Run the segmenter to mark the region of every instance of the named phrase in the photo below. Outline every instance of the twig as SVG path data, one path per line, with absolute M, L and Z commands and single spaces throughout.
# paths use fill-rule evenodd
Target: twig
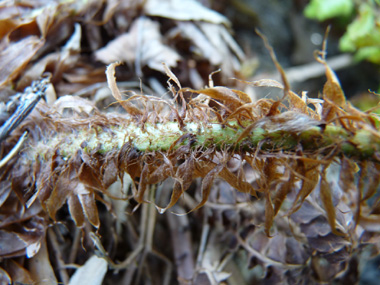
M 172 214 L 166 215 L 171 235 L 173 247 L 174 257 L 177 270 L 177 275 L 179 280 L 189 280 L 193 277 L 194 271 L 194 262 L 192 250 L 191 234 L 190 229 L 189 220 L 187 216 L 180 216 Z M 185 211 L 179 206 L 175 206 L 173 210 L 176 212 L 180 212 Z
M 153 239 L 154 229 L 156 218 L 156 211 L 154 206 L 154 202 L 155 193 L 154 189 L 149 192 L 149 198 L 152 203 L 144 204 L 146 208 L 146 213 L 141 220 L 141 224 L 142 223 L 146 225 L 142 228 L 145 230 L 141 233 L 141 240 L 139 240 L 139 244 L 141 241 L 143 244 L 143 249 L 139 264 L 137 276 L 136 283 L 139 283 L 141 277 L 142 271 L 144 267 L 142 266 L 145 262 L 148 254 L 151 252 Z M 153 184 L 151 188 L 155 188 Z
M 32 111 L 37 104 L 44 95 L 51 77 L 43 78 L 44 79 L 34 81 L 31 86 L 25 89 L 24 93 L 21 97 L 20 104 L 15 111 L 0 128 L 0 143 L 2 143 L 12 132 Z
M 12 149 L 0 162 L 0 168 L 1 168 L 9 162 L 19 151 L 26 140 L 28 136 L 28 132 L 26 131 L 25 131 L 18 141 L 17 143 Z
M 76 258 L 77 253 L 79 244 L 80 242 L 81 233 L 81 229 L 77 228 L 75 230 L 74 238 L 73 240 L 71 249 L 70 254 L 68 259 L 68 263 L 74 263 Z
M 202 261 L 203 257 L 207 242 L 207 240 L 209 233 L 210 229 L 210 225 L 208 223 L 208 212 L 206 208 L 204 211 L 203 222 L 203 224 L 201 238 L 198 252 L 196 264 L 197 268 L 200 268 L 202 264 Z
M 153 250 L 153 238 L 157 212 L 155 208 L 154 203 L 144 203 L 142 206 L 142 212 L 140 222 L 140 233 L 138 242 L 136 248 L 132 252 L 125 260 L 120 263 L 115 263 L 109 258 L 107 253 L 101 243 L 99 239 L 94 233 L 90 233 L 90 237 L 94 240 L 96 246 L 100 251 L 102 253 L 102 257 L 106 259 L 112 269 L 116 270 L 116 271 L 128 268 L 134 260 L 136 260 L 141 253 L 139 264 L 138 271 L 135 283 L 139 283 L 144 266 L 143 265 L 145 262 L 148 255 L 151 254 L 155 256 L 164 261 L 167 265 L 162 284 L 166 285 L 170 284 L 170 277 L 172 269 L 171 263 L 168 259 L 157 252 Z M 151 201 L 154 201 L 155 192 L 153 188 L 152 191 L 149 192 Z M 151 186 L 155 188 L 155 185 Z
M 314 62 L 285 69 L 285 71 L 287 78 L 290 83 L 304 82 L 310 79 L 321 77 L 325 75 L 325 67 L 317 62 Z M 354 63 L 352 55 L 348 54 L 344 54 L 332 57 L 331 57 L 325 61 L 333 70 L 340 70 L 346 68 L 350 66 Z M 274 73 L 272 74 L 265 74 L 265 77 L 275 79 L 279 79 L 279 76 Z M 259 75 L 261 76 L 254 77 L 253 81 L 259 79 L 263 77 L 263 75 Z
M 292 269 L 301 268 L 307 266 L 304 264 L 285 264 L 281 262 L 274 260 L 262 254 L 253 248 L 237 234 L 236 237 L 240 245 L 250 253 L 260 260 L 268 264 L 275 265 L 283 268 Z
M 52 228 L 48 228 L 47 233 L 48 237 L 53 249 L 53 253 L 56 261 L 57 263 L 57 267 L 59 274 L 60 277 L 63 283 L 64 284 L 68 284 L 69 280 L 69 278 L 68 274 L 66 270 L 67 267 L 63 260 L 63 258 L 59 247 L 60 247 L 58 243 L 54 232 Z

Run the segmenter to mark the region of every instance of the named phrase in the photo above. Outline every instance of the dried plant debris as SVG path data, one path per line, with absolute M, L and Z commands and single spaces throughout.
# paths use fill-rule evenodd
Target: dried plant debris
M 142 221 L 148 229 L 141 229 L 137 234 L 131 256 L 119 264 L 112 262 L 98 237 L 94 236 L 97 246 L 114 269 L 130 268 L 133 257 L 150 255 L 170 265 L 153 250 L 153 241 L 146 237 L 148 230 L 152 236 L 155 222 L 154 207 L 162 214 L 184 198 L 191 201 L 176 214 L 197 210 L 205 205 L 213 212 L 206 211 L 204 244 L 191 278 L 196 283 L 199 277 L 218 283 L 230 277 L 228 264 L 241 261 L 233 257 L 243 250 L 253 271 L 250 279 L 259 282 L 292 282 L 300 277 L 302 281 L 327 282 L 344 275 L 351 261 L 365 244 L 377 245 L 378 217 L 378 201 L 380 134 L 377 129 L 378 115 L 357 110 L 346 101 L 335 74 L 326 64 L 327 82 L 323 90 L 324 100 L 314 101 L 287 91 L 283 102 L 264 99 L 254 102 L 244 92 L 219 86 L 204 89 L 172 88 L 174 98 L 183 98 L 183 93 L 191 93 L 190 100 L 170 101 L 147 95 L 134 95 L 124 102 L 115 81 L 114 70 L 117 64 L 111 64 L 107 71 L 108 83 L 116 100 L 125 108 L 126 114 L 101 113 L 86 100 L 71 96 L 61 97 L 50 107 L 41 103 L 3 145 L 5 149 L 11 148 L 18 136 L 26 130 L 30 131 L 30 137 L 23 151 L 3 167 L 2 180 L 2 215 L 7 218 L 1 225 L 4 261 L 15 256 L 33 256 L 41 245 L 49 219 L 58 222 L 64 210 L 70 215 L 76 226 L 88 232 L 90 223 L 98 232 L 102 227 L 97 200 L 109 208 L 116 210 L 115 198 L 125 200 L 123 208 L 135 211 L 143 204 Z M 226 223 L 229 230 L 220 236 L 218 227 L 210 229 L 210 219 L 216 219 L 213 223 Z M 251 85 L 282 88 L 281 84 L 271 80 L 251 83 Z M 199 190 L 192 199 L 187 192 L 195 181 L 199 181 Z M 234 246 L 221 255 L 215 254 L 226 241 Z M 152 184 L 165 185 L 158 193 L 163 197 L 153 195 Z M 173 72 L 167 71 L 172 80 L 180 84 Z M 231 187 L 239 191 L 244 195 L 232 194 Z M 132 270 L 132 278 L 143 278 Z M 3 269 L 10 270 L 6 262 Z M 131 187 L 121 187 L 124 182 Z
M 181 1 L 134 0 L 130 1 L 73 1 L 35 1 L 25 4 L 6 1 L 0 4 L 0 33 L 2 37 L 0 44 L 2 51 L 0 58 L 0 89 L 17 84 L 16 88 L 21 91 L 45 72 L 52 73 L 52 82 L 58 96 L 77 93 L 89 96 L 94 94 L 103 86 L 99 83 L 104 82 L 104 65 L 99 62 L 108 64 L 115 61 L 121 61 L 127 64 L 128 69 L 124 74 L 124 80 L 137 82 L 131 89 L 140 90 L 140 80 L 157 92 L 160 97 L 165 92 L 166 84 L 155 70 L 164 73 L 163 62 L 171 67 L 175 67 L 183 77 L 180 81 L 190 86 L 204 86 L 209 73 L 222 67 L 221 77 L 223 81 L 239 72 L 241 62 L 244 58 L 244 54 L 232 38 L 229 29 L 230 24 L 225 17 L 193 0 Z

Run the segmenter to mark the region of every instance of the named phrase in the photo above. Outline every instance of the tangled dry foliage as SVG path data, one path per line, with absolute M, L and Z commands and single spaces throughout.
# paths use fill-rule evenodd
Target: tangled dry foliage
M 208 88 L 197 88 L 198 80 L 189 81 L 194 88 L 184 88 L 168 66 L 175 67 L 181 62 L 181 73 L 190 78 L 199 78 L 198 65 L 213 67 L 237 62 L 230 49 L 233 44 L 221 49 L 232 61 L 211 59 L 216 54 L 204 54 L 197 59 L 182 58 L 176 50 L 165 45 L 157 25 L 164 24 L 153 17 L 171 17 L 170 40 L 188 40 L 186 32 L 197 30 L 205 37 L 218 35 L 217 30 L 226 32 L 224 17 L 201 6 L 196 19 L 186 14 L 196 2 L 187 0 L 186 7 L 177 4 L 180 12 L 165 15 L 165 5 L 152 7 L 157 1 L 138 2 L 66 1 L 46 6 L 39 6 L 6 6 L 1 13 L 18 10 L 25 18 L 3 18 L 1 66 L 0 76 L 4 95 L 11 83 L 20 91 L 48 70 L 53 74 L 46 94 L 48 103 L 41 103 L 2 144 L 2 152 L 8 154 L 26 130 L 30 133 L 19 155 L 12 157 L 2 168 L 0 183 L 0 282 L 83 284 L 83 280 L 94 283 L 153 284 L 216 284 L 316 284 L 326 282 L 353 283 L 358 280 L 366 257 L 378 254 L 380 201 L 378 197 L 380 137 L 377 114 L 357 110 L 346 100 L 334 72 L 326 65 L 323 52 L 316 59 L 325 65 L 327 81 L 323 89 L 323 100 L 301 97 L 291 91 L 285 75 L 269 48 L 283 81 L 265 80 L 244 83 L 251 86 L 280 88 L 285 92 L 281 100 L 261 99 L 255 102 L 245 92 L 211 84 Z M 104 68 L 93 69 L 80 50 L 80 31 L 84 27 L 92 54 L 104 62 L 118 60 L 133 63 L 136 74 L 145 75 L 147 68 L 167 72 L 172 96 L 170 100 L 133 91 L 126 101 L 115 80 L 116 63 L 109 64 L 107 71 L 108 88 L 125 113 L 102 112 L 95 106 L 96 96 L 104 98 Z M 98 39 L 102 24 L 108 32 L 113 24 L 129 30 L 101 49 Z M 156 31 L 153 41 L 158 50 L 150 50 L 142 32 L 150 27 Z M 67 93 L 80 95 L 95 92 L 92 102 L 76 96 L 60 96 Z M 59 51 L 49 52 L 67 37 L 73 31 L 68 43 Z M 213 46 L 212 38 L 195 43 L 200 51 L 207 44 Z M 117 57 L 118 42 L 122 42 L 127 52 Z M 131 42 L 136 32 L 143 39 Z M 138 49 L 127 44 L 142 44 Z M 225 71 L 233 72 L 231 64 Z M 73 25 L 79 17 L 81 24 Z

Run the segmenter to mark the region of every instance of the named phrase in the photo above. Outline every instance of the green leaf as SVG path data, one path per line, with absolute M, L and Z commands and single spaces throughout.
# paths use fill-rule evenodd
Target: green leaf
M 352 52 L 357 51 L 355 58 L 358 60 L 368 60 L 374 63 L 380 64 L 380 34 L 379 17 L 376 13 L 375 5 L 363 4 L 359 8 L 359 14 L 355 21 L 348 26 L 347 31 L 340 41 L 340 49 L 345 52 Z
M 318 19 L 316 20 L 323 21 L 334 17 L 345 16 L 349 16 L 353 12 L 354 6 L 354 2 L 351 0 L 312 0 L 306 7 L 304 12 L 306 17 L 313 19 Z
M 379 64 L 380 64 L 380 46 L 370 46 L 372 47 L 368 47 L 360 48 L 356 54 L 355 55 L 355 59 L 359 61 L 362 60 L 367 60 L 374 63 Z
M 340 48 L 342 51 L 349 52 L 355 51 L 359 47 L 369 45 L 371 41 L 380 41 L 371 35 L 373 34 L 375 27 L 375 18 L 374 11 L 370 5 L 362 4 L 359 9 L 359 16 L 348 26 L 347 31 L 340 41 Z

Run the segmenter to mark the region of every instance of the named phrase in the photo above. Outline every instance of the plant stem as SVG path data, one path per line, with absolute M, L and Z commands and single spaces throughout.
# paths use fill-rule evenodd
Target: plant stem
M 225 125 L 218 123 L 186 123 L 182 129 L 177 122 L 172 122 L 153 124 L 146 123 L 143 127 L 135 123 L 131 122 L 124 126 L 113 126 L 105 128 L 100 127 L 79 129 L 74 133 L 61 133 L 51 138 L 37 144 L 33 151 L 48 157 L 53 154 L 48 151 L 58 149 L 61 156 L 68 158 L 72 157 L 80 149 L 88 153 L 96 152 L 102 154 L 114 151 L 120 150 L 125 143 L 131 142 L 135 149 L 142 152 L 153 151 L 167 151 L 176 149 L 182 145 L 189 144 L 194 148 L 206 148 L 213 147 L 217 149 L 240 150 L 252 153 L 259 147 L 261 151 L 269 152 L 284 151 L 294 151 L 296 147 L 301 147 L 304 152 L 318 152 L 322 153 L 334 149 L 336 155 L 343 155 L 361 159 L 374 159 L 374 154 L 380 150 L 380 138 L 374 130 L 363 129 L 353 133 L 341 127 L 333 125 L 320 126 L 314 120 L 313 124 L 294 125 L 284 124 L 277 127 L 259 122 L 252 127 L 246 135 L 247 126 L 242 126 L 234 122 Z

